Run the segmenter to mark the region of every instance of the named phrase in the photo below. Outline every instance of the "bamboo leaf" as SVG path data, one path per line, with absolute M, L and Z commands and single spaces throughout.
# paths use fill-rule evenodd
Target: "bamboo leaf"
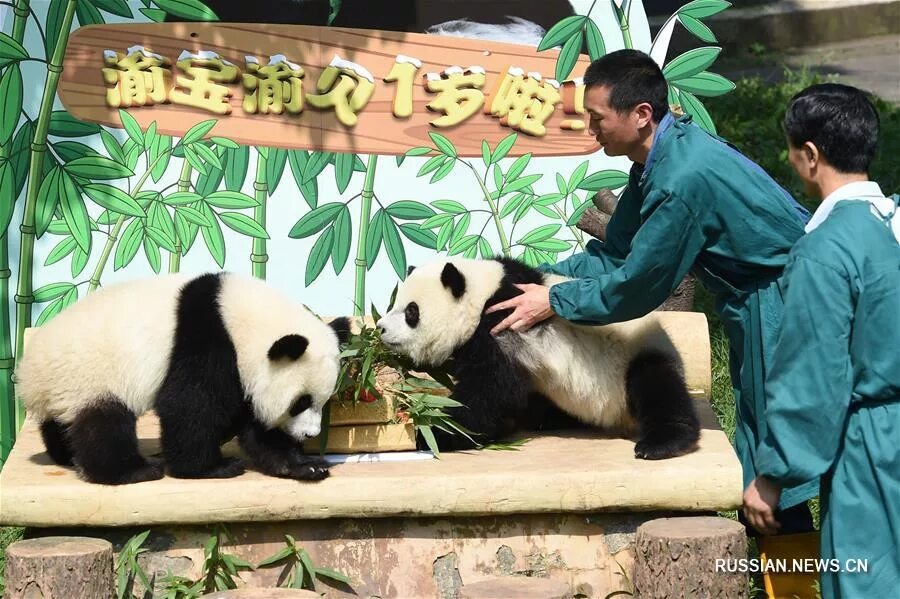
M 551 252 L 559 252 L 566 251 L 572 248 L 572 244 L 563 240 L 549 239 L 535 242 L 530 244 L 533 248 Z
M 589 56 L 592 61 L 602 57 L 606 54 L 606 47 L 601 33 L 599 28 L 593 20 L 589 18 L 586 21 L 586 40 Z
M 348 584 L 351 584 L 351 579 L 347 576 L 337 571 L 326 568 L 316 568 L 315 572 L 316 576 L 324 577 Z
M 711 29 L 701 21 L 695 18 L 685 14 L 679 14 L 678 18 L 684 27 L 702 41 L 710 43 L 716 43 L 717 39 Z
M 668 81 L 674 82 L 680 79 L 695 75 L 703 71 L 715 61 L 721 51 L 721 48 L 708 46 L 690 50 L 678 56 L 668 63 L 663 69 L 663 73 Z
M 567 79 L 572 71 L 580 55 L 580 52 L 584 43 L 584 33 L 579 30 L 564 44 L 557 59 L 555 77 L 557 81 L 563 81 Z
M 535 174 L 523 177 L 504 185 L 503 191 L 506 193 L 510 193 L 527 187 L 531 185 L 542 177 L 542 174 Z
M 355 154 L 338 153 L 335 157 L 335 179 L 339 193 L 343 193 L 348 186 L 353 173 L 353 166 Z
M 532 153 L 527 153 L 517 158 L 510 167 L 506 175 L 506 180 L 513 180 L 517 179 L 527 166 L 532 156 Z
M 90 252 L 91 240 L 90 223 L 88 215 L 83 199 L 70 175 L 62 170 L 59 175 L 59 190 L 60 196 L 59 203 L 63 216 L 79 246 L 86 252 Z
M 239 191 L 242 187 L 246 178 L 249 162 L 249 147 L 245 146 L 238 146 L 237 148 L 233 148 L 226 149 L 226 166 L 224 174 L 226 189 L 230 191 Z
M 238 212 L 223 212 L 218 215 L 221 221 L 228 227 L 237 232 L 247 236 L 264 239 L 270 239 L 269 235 L 261 225 L 249 216 Z
M 180 141 L 178 145 L 187 146 L 200 140 L 210 132 L 217 123 L 217 119 L 209 119 L 204 121 L 199 122 L 191 127 L 185 134 Z
M 251 208 L 259 206 L 259 201 L 248 195 L 240 192 L 223 190 L 211 193 L 205 196 L 205 202 L 214 206 L 225 209 L 240 209 Z
M 438 233 L 436 242 L 435 249 L 439 251 L 444 249 L 450 238 L 454 230 L 454 222 L 453 224 L 452 216 L 441 228 Z
M 288 154 L 287 150 L 270 148 L 269 156 L 266 163 L 266 182 L 269 196 L 273 195 L 282 177 L 287 160 Z
M 416 176 L 420 177 L 430 172 L 435 170 L 443 164 L 447 157 L 443 155 L 438 155 L 431 158 L 425 162 L 418 172 Z
M 423 230 L 428 229 L 432 229 L 443 225 L 448 222 L 452 222 L 455 214 L 441 213 L 426 219 L 420 226 Z
M 105 24 L 105 20 L 97 8 L 92 4 L 91 0 L 78 0 L 76 7 L 76 15 L 80 26 L 84 26 L 98 24 Z
M 20 126 L 12 142 L 10 150 L 8 163 L 12 166 L 15 177 L 12 198 L 17 199 L 23 188 L 28 174 L 31 152 L 29 147 L 33 139 L 34 125 L 31 121 L 24 121 Z
M 308 182 L 304 183 L 304 174 L 306 170 L 309 158 L 307 152 L 302 150 L 289 150 L 288 159 L 295 182 L 309 207 L 313 209 L 317 207 L 318 194 L 317 179 L 313 178 Z
M 0 146 L 5 146 L 13 136 L 21 115 L 23 99 L 23 84 L 21 72 L 18 63 L 7 68 L 0 79 L 0 104 L 3 108 L 0 112 Z
M 513 133 L 508 136 L 499 142 L 494 151 L 491 158 L 491 163 L 497 163 L 507 155 L 514 145 L 517 139 L 517 133 Z
M 616 189 L 625 185 L 628 183 L 628 174 L 621 171 L 611 170 L 603 170 L 592 174 L 583 180 L 577 187 L 577 189 L 592 191 L 597 191 L 601 189 Z
M 124 152 L 121 145 L 115 137 L 108 131 L 104 128 L 101 128 L 100 135 L 104 146 L 111 158 L 120 164 L 124 165 L 126 161 Z
M 534 244 L 536 242 L 551 238 L 560 230 L 561 225 L 557 224 L 548 224 L 537 228 L 529 232 L 518 241 L 519 244 L 526 245 Z
M 28 54 L 24 47 L 20 43 L 10 36 L 5 33 L 0 33 L 0 67 L 11 61 L 23 60 L 28 58 Z M 59 0 L 54 1 L 58 3 Z
M 58 283 L 54 283 L 43 286 L 33 292 L 34 302 L 39 303 L 43 303 L 62 297 L 69 291 L 74 288 L 74 284 L 69 282 L 62 282 Z
M 545 33 L 540 42 L 537 49 L 540 52 L 563 44 L 578 32 L 582 30 L 587 17 L 580 15 L 575 15 L 564 18 L 553 26 Z
M 211 136 L 210 139 L 217 146 L 227 149 L 237 149 L 243 147 L 230 139 L 223 137 L 215 136 Z
M 118 270 L 128 265 L 134 258 L 140 246 L 143 236 L 143 228 L 140 219 L 133 219 L 122 233 L 117 245 L 114 260 L 114 270 Z
M 345 265 L 349 255 L 352 240 L 351 219 L 349 211 L 345 205 L 335 218 L 334 227 L 335 233 L 334 248 L 332 254 L 332 264 L 336 275 L 342 271 Z
M 219 223 L 210 207 L 205 203 L 199 203 L 201 211 L 211 222 L 210 226 L 200 228 L 204 241 L 212 256 L 220 268 L 224 267 L 226 249 L 222 232 Z
M 125 0 L 93 0 L 94 3 L 99 9 L 112 14 L 130 19 L 133 18 L 133 14 Z
M 687 15 L 696 19 L 702 19 L 716 14 L 725 10 L 732 5 L 731 3 L 723 0 L 694 0 L 681 7 L 678 11 L 679 16 Z
M 383 230 L 382 219 L 385 218 L 383 211 L 379 209 L 373 216 L 370 222 L 365 242 L 366 254 L 367 270 L 370 270 L 374 264 L 380 250 L 383 238 Z
M 78 158 L 89 156 L 101 156 L 98 152 L 89 146 L 79 142 L 71 141 L 64 141 L 51 144 L 54 150 L 64 162 L 68 163 Z
M 455 159 L 451 158 L 447 158 L 443 165 L 437 169 L 431 178 L 429 183 L 435 183 L 443 178 L 452 171 L 456 163 Z
M 293 552 L 290 547 L 285 547 L 277 553 L 265 558 L 257 564 L 256 568 L 263 568 L 274 565 L 283 560 L 291 556 Z
M 435 457 L 439 457 L 440 454 L 438 446 L 430 425 L 417 425 L 416 429 L 422 436 L 430 450 L 434 453 Z
M 151 236 L 149 235 L 144 237 L 143 242 L 143 246 L 146 258 L 153 271 L 157 274 L 159 274 L 161 269 L 161 258 L 159 248 L 153 241 Z M 151 229 L 147 228 L 145 232 L 149 233 Z
M 14 194 L 15 177 L 12 166 L 7 161 L 0 163 L 0 236 L 5 235 L 12 218 L 17 197 Z
M 459 202 L 452 200 L 438 200 L 431 203 L 435 208 L 451 214 L 463 214 L 468 212 L 467 208 Z
M 452 256 L 466 251 L 475 247 L 479 239 L 479 235 L 468 235 L 454 242 L 453 241 L 447 254 Z
M 145 216 L 143 209 L 133 198 L 123 191 L 116 187 L 104 184 L 90 184 L 83 186 L 84 192 L 97 204 L 112 211 L 122 214 L 139 217 Z
M 435 211 L 426 205 L 416 201 L 406 200 L 402 200 L 393 203 L 384 209 L 391 217 L 407 220 L 420 220 L 427 219 L 435 215 Z
M 189 150 L 194 152 L 206 165 L 215 169 L 222 170 L 222 164 L 219 158 L 216 154 L 210 147 L 203 143 L 195 143 L 190 146 Z
M 590 163 L 585 159 L 572 173 L 567 184 L 558 182 L 558 187 L 560 187 L 560 193 L 566 194 L 571 190 L 575 190 L 584 179 Z
M 50 117 L 48 133 L 50 135 L 60 137 L 82 137 L 94 134 L 100 132 L 100 126 L 94 123 L 89 123 L 76 119 L 64 110 L 52 112 Z
M 500 212 L 500 218 L 504 218 L 510 214 L 518 208 L 526 197 L 526 194 L 520 193 L 514 196 L 509 200 L 506 203 L 503 207 Z
M 414 243 L 431 250 L 435 250 L 437 246 L 437 237 L 432 231 L 420 228 L 420 225 L 412 223 L 400 224 L 400 232 Z
M 458 155 L 454 145 L 448 138 L 441 134 L 433 131 L 429 131 L 428 135 L 436 145 L 437 149 L 447 156 L 455 158 Z
M 67 0 L 51 0 L 47 13 L 44 25 L 45 35 L 45 56 L 51 57 L 62 29 L 62 23 L 65 15 Z M 4 38 L 13 39 L 2 33 L 4 42 L 0 42 L 0 56 L 4 56 L 7 52 Z M 22 49 L 23 56 L 18 58 L 27 58 L 27 53 Z M 18 51 L 18 47 L 14 50 Z
M 79 247 L 77 247 L 77 241 L 72 260 L 70 271 L 73 279 L 79 276 L 86 266 L 89 258 L 89 254 L 85 252 Z M 69 304 L 64 300 L 64 307 Z M 77 292 L 76 295 L 76 300 L 77 298 Z
M 180 206 L 176 208 L 176 218 L 179 214 L 187 221 L 195 224 L 199 226 L 210 226 L 211 222 L 202 212 L 189 206 Z M 178 230 L 178 222 L 176 219 L 175 224 L 176 234 L 180 240 L 182 236 Z
M 182 256 L 186 255 L 192 245 L 200 226 L 210 226 L 212 223 L 207 220 L 205 215 L 201 212 L 197 211 L 205 221 L 205 225 L 199 225 L 193 222 L 188 221 L 180 208 L 176 208 L 174 219 L 175 228 L 177 237 L 181 242 L 181 252 Z M 191 207 L 190 210 L 197 210 Z
M 173 206 L 183 206 L 191 204 L 203 198 L 197 193 L 185 191 L 186 192 L 176 192 L 167 196 L 162 200 L 165 204 Z
M 154 182 L 158 182 L 166 172 L 172 155 L 171 151 L 173 140 L 171 136 L 165 135 L 156 135 L 152 144 L 146 144 L 149 149 L 149 159 L 153 167 L 151 171 L 151 175 Z
M 493 258 L 494 254 L 492 249 L 487 241 L 484 237 L 481 237 L 479 241 L 479 249 L 482 259 L 489 259 Z
M 154 0 L 154 2 L 159 8 L 172 15 L 192 21 L 218 21 L 217 15 L 208 7 L 198 0 Z
M 33 326 L 41 326 L 58 314 L 63 309 L 63 298 L 59 298 L 44 309 Z
M 307 184 L 318 176 L 330 162 L 334 155 L 332 152 L 313 151 L 310 155 L 305 167 L 303 170 L 302 183 Z
M 491 152 L 488 144 L 486 140 L 482 140 L 482 144 L 481 148 L 482 152 L 482 158 L 484 163 L 486 167 L 490 166 L 491 162 Z
M 691 115 L 694 120 L 703 128 L 712 134 L 716 134 L 716 129 L 713 120 L 703 105 L 697 97 L 685 90 L 680 90 L 679 96 L 681 100 L 682 106 L 685 112 Z
M 398 276 L 402 281 L 406 276 L 407 263 L 405 249 L 396 224 L 389 216 L 382 219 L 384 243 L 386 252 L 393 267 Z
M 99 155 L 97 156 L 87 156 L 73 160 L 65 165 L 64 169 L 66 173 L 87 179 L 96 180 L 110 180 L 130 177 L 134 175 L 132 170 L 111 159 Z
M 130 139 L 138 146 L 142 148 L 143 147 L 144 135 L 137 121 L 124 109 L 120 109 L 118 113 L 120 118 L 120 120 Z
M 167 14 L 164 10 L 145 8 L 140 8 L 139 11 L 151 21 L 160 23 L 166 21 Z
M 298 552 L 298 556 L 304 568 L 308 574 L 310 583 L 312 590 L 315 590 L 315 584 L 314 577 L 315 569 L 312 564 L 308 554 L 305 550 L 301 549 Z
M 321 206 L 304 215 L 292 228 L 288 235 L 292 238 L 296 239 L 308 237 L 320 231 L 333 222 L 337 217 L 340 212 L 347 208 L 342 202 L 333 202 Z
M 584 212 L 593 205 L 592 202 L 585 201 L 585 202 L 578 206 L 573 212 L 566 222 L 566 226 L 573 226 L 577 224 L 581 218 Z
M 328 227 L 326 231 L 318 238 L 311 249 L 307 263 L 305 275 L 305 286 L 309 286 L 319 275 L 327 262 L 332 251 L 334 240 L 334 231 L 333 227 Z
M 724 77 L 715 73 L 704 71 L 696 75 L 679 80 L 672 85 L 683 91 L 691 92 L 696 95 L 711 97 L 719 96 L 730 92 L 735 89 L 735 84 Z

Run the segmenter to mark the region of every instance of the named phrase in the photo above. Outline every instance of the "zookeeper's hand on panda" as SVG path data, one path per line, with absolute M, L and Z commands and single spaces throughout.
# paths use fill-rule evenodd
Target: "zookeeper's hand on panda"
M 747 487 L 743 495 L 743 512 L 748 522 L 761 533 L 765 535 L 774 535 L 781 526 L 774 518 L 774 512 L 778 504 L 782 489 L 778 484 L 764 476 L 757 476 Z
M 550 306 L 549 287 L 536 284 L 515 284 L 523 293 L 515 297 L 488 307 L 484 313 L 491 313 L 499 310 L 514 309 L 512 313 L 490 331 L 493 336 L 508 328 L 514 331 L 524 331 L 555 314 Z

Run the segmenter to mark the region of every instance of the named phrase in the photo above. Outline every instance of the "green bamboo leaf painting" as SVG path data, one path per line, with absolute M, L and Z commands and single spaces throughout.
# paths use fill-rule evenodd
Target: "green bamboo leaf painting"
M 435 249 L 440 251 L 444 249 L 449 241 L 454 229 L 454 223 L 451 216 L 441 227 L 437 235 Z
M 87 265 L 89 254 L 85 252 L 78 246 L 76 241 L 76 247 L 73 254 L 70 271 L 73 279 L 78 277 Z
M 482 154 L 482 160 L 486 167 L 490 166 L 491 162 L 491 153 L 490 148 L 486 140 L 482 140 L 481 148 Z
M 703 128 L 712 134 L 716 134 L 716 129 L 713 120 L 699 99 L 688 91 L 680 90 L 679 95 L 684 111 L 691 115 L 694 120 Z
M 579 30 L 564 44 L 557 60 L 555 75 L 556 80 L 563 81 L 567 79 L 572 71 L 579 57 L 581 49 L 584 43 L 584 33 Z
M 583 180 L 576 188 L 589 191 L 597 191 L 601 189 L 616 189 L 627 184 L 628 180 L 628 174 L 621 171 L 611 170 L 604 170 L 592 174 Z
M 532 157 L 532 153 L 527 153 L 517 158 L 512 164 L 507 172 L 506 177 L 507 180 L 514 180 L 518 178 L 527 166 Z
M 167 13 L 179 17 L 195 21 L 217 21 L 218 18 L 214 11 L 198 0 L 153 0 L 154 4 Z
M 220 267 L 224 267 L 226 253 L 226 249 L 222 232 L 221 227 L 212 210 L 205 202 L 198 204 L 202 213 L 211 221 L 210 226 L 201 228 L 200 230 L 204 240 L 211 255 Z
M 149 221 L 149 226 L 160 231 L 165 237 L 165 243 L 160 242 L 161 245 L 171 252 L 176 251 L 177 235 L 172 218 L 167 210 L 158 202 L 154 202 L 148 212 Z
M 686 14 L 680 14 L 679 19 L 683 26 L 694 35 L 704 42 L 713 43 L 717 42 L 715 35 L 709 27 L 699 20 Z
M 402 280 L 406 278 L 407 263 L 405 251 L 397 226 L 390 217 L 384 217 L 382 221 L 384 243 L 390 262 L 394 269 L 398 277 Z
M 187 192 L 176 192 L 166 196 L 163 200 L 164 203 L 171 206 L 186 206 L 192 204 L 197 201 L 202 199 L 199 193 Z
M 133 18 L 133 14 L 126 1 L 127 0 L 93 0 L 93 2 L 99 9 L 112 14 L 130 19 Z
M 173 140 L 171 136 L 165 135 L 156 135 L 152 144 L 147 144 L 149 151 L 149 162 L 154 165 L 151 171 L 151 176 L 154 182 L 158 182 L 164 175 L 169 165 Z
M 464 213 L 456 223 L 450 239 L 450 245 L 452 246 L 466 234 L 471 221 L 471 215 L 468 213 Z
M 90 224 L 87 211 L 82 197 L 70 175 L 64 171 L 60 171 L 58 188 L 60 195 L 59 204 L 64 218 L 79 246 L 86 252 L 90 252 L 91 239 Z
M 535 182 L 542 178 L 543 174 L 533 174 L 522 177 L 503 186 L 504 193 L 509 193 L 523 189 L 531 185 Z
M 7 161 L 0 163 L 0 236 L 6 233 L 12 218 L 17 197 L 13 194 L 15 182 L 15 178 L 12 167 Z
M 145 251 L 147 248 L 147 243 L 148 239 L 153 241 L 150 245 L 157 249 L 161 247 L 170 252 L 175 252 L 176 248 L 175 239 L 171 237 L 164 231 L 154 226 L 147 226 L 144 228 L 145 238 Z M 152 258 L 149 254 L 147 258 Z
M 145 8 L 140 8 L 139 11 L 151 21 L 154 22 L 164 22 L 166 18 L 167 14 L 165 11 L 157 9 Z
M 13 135 L 20 118 L 23 99 L 23 82 L 19 65 L 15 64 L 6 69 L 0 81 L 0 106 L 4 106 L 0 113 L 0 146 L 4 146 L 9 142 Z
M 252 237 L 264 239 L 269 239 L 269 235 L 261 225 L 250 217 L 244 214 L 237 212 L 223 212 L 218 215 L 220 219 L 226 226 L 239 233 Z
M 456 160 L 452 158 L 447 158 L 445 162 L 438 168 L 430 179 L 430 183 L 435 183 L 439 181 L 448 175 L 452 170 L 456 164 Z
M 115 251 L 114 264 L 114 270 L 116 271 L 128 265 L 135 257 L 143 239 L 143 227 L 140 219 L 133 219 L 124 230 L 121 235 Z
M 426 219 L 419 227 L 424 230 L 436 228 L 442 226 L 448 222 L 452 222 L 455 214 L 449 213 L 441 213 Z
M 340 212 L 346 208 L 344 204 L 340 202 L 333 202 L 321 206 L 303 216 L 292 228 L 288 235 L 290 237 L 296 239 L 308 237 L 320 231 L 333 222 L 337 217 Z
M 143 246 L 146 258 L 153 271 L 157 274 L 159 274 L 161 269 L 161 258 L 159 248 L 154 242 L 149 229 L 147 231 L 148 235 L 143 238 Z
M 334 242 L 334 231 L 333 227 L 329 227 L 316 241 L 311 249 L 307 263 L 305 275 L 305 286 L 309 286 L 319 275 L 327 262 L 332 250 Z
M 302 183 L 306 184 L 315 179 L 323 171 L 335 155 L 331 152 L 313 151 L 310 155 L 303 170 Z
M 143 148 L 144 135 L 137 121 L 124 109 L 120 109 L 118 113 L 122 124 L 130 139 L 139 147 Z
M 385 218 L 383 211 L 379 209 L 374 214 L 370 222 L 365 242 L 367 270 L 371 269 L 375 262 L 381 247 L 383 238 L 383 228 L 382 219 Z
M 535 201 L 532 205 L 533 209 L 546 217 L 552 219 L 556 219 L 560 215 L 547 207 L 539 204 Z
M 124 165 L 126 161 L 122 146 L 114 136 L 109 131 L 102 127 L 100 134 L 104 147 L 112 159 L 120 164 Z
M 60 111 L 53 111 L 50 117 L 48 133 L 50 135 L 60 137 L 82 137 L 94 134 L 100 132 L 100 126 L 94 123 L 89 123 L 76 119 L 64 110 Z
M 491 157 L 491 162 L 496 163 L 503 159 L 513 147 L 517 139 L 517 133 L 512 133 L 498 143 Z
M 542 195 L 535 200 L 535 205 L 540 206 L 551 206 L 557 203 L 565 197 L 563 194 L 557 193 L 551 193 Z
M 518 223 L 528 212 L 530 210 L 533 203 L 533 198 L 529 196 L 525 196 L 524 200 L 516 211 L 513 220 L 514 224 Z
M 708 46 L 690 50 L 678 56 L 671 61 L 663 68 L 663 72 L 667 80 L 671 82 L 697 74 L 703 71 L 715 61 L 721 51 L 721 48 Z
M 412 242 L 428 249 L 435 250 L 437 245 L 437 237 L 432 231 L 422 229 L 420 225 L 412 223 L 405 223 L 400 225 L 400 232 Z
M 571 190 L 577 189 L 578 185 L 583 181 L 590 163 L 586 160 L 575 169 L 569 179 L 568 183 L 564 182 L 560 183 L 560 179 L 564 181 L 561 175 L 558 174 L 558 186 L 561 194 L 566 194 Z
M 193 143 L 188 150 L 195 152 L 198 157 L 208 166 L 215 169 L 222 170 L 222 164 L 218 156 L 210 147 L 203 143 Z
M 585 211 L 592 206 L 592 202 L 585 201 L 576 208 L 567 220 L 566 223 L 567 226 L 573 226 L 577 224 Z
M 180 208 L 176 208 L 176 212 L 174 218 L 176 232 L 182 246 L 182 256 L 186 255 L 195 241 L 201 225 L 188 221 L 182 213 Z M 204 213 L 197 208 L 201 203 L 196 204 L 198 205 L 187 207 L 198 212 L 204 220 L 203 226 L 212 226 L 212 220 Z
M 130 177 L 134 175 L 132 170 L 108 158 L 101 156 L 87 156 L 73 160 L 65 165 L 65 171 L 72 175 L 88 179 L 97 180 L 111 180 Z
M 27 50 L 20 43 L 5 33 L 0 33 L 0 66 L 3 66 L 12 61 L 24 60 L 28 58 Z
M 223 190 L 221 191 L 216 191 L 205 196 L 205 202 L 214 206 L 225 209 L 240 209 L 256 207 L 260 203 L 254 198 L 241 192 Z
M 417 173 L 417 177 L 420 177 L 439 168 L 444 162 L 448 160 L 447 156 L 441 155 L 437 155 L 426 161 Z
M 499 214 L 500 218 L 505 218 L 519 207 L 526 197 L 524 193 L 520 193 L 515 195 L 506 202 L 502 208 Z
M 344 209 L 339 212 L 334 222 L 335 239 L 332 254 L 332 264 L 335 274 L 340 274 L 344 267 L 348 258 L 351 246 L 352 236 L 350 211 L 344 205 Z
M 550 28 L 543 36 L 538 46 L 537 51 L 543 51 L 563 44 L 577 33 L 581 31 L 587 18 L 581 15 L 573 15 L 563 19 Z
M 28 163 L 30 159 L 31 153 L 28 149 L 33 138 L 34 128 L 34 124 L 29 121 L 25 121 L 20 126 L 12 142 L 9 155 L 10 157 L 8 163 L 12 166 L 15 179 L 12 197 L 17 198 L 23 189 L 28 173 Z
M 63 298 L 59 298 L 46 307 L 42 312 L 33 326 L 41 326 L 50 320 L 60 312 L 63 308 Z
M 457 150 L 451 141 L 443 135 L 439 133 L 431 131 L 428 135 L 436 145 L 437 149 L 447 156 L 456 158 L 457 154 Z
M 709 17 L 723 11 L 732 5 L 731 3 L 723 0 L 695 0 L 683 6 L 678 10 L 679 16 L 686 15 L 698 19 Z
M 589 56 L 592 61 L 602 57 L 606 54 L 605 44 L 598 26 L 591 18 L 586 19 L 586 34 L 585 34 Z
M 202 212 L 189 206 L 181 206 L 176 207 L 175 224 L 176 233 L 179 239 L 183 238 L 182 233 L 179 229 L 178 223 L 179 221 L 178 216 L 180 216 L 186 220 L 199 226 L 210 226 L 211 222 Z
M 385 208 L 386 212 L 393 217 L 405 220 L 420 220 L 427 219 L 435 215 L 435 211 L 426 205 L 419 202 L 407 200 L 401 200 L 393 203 Z
M 464 205 L 457 201 L 451 200 L 439 200 L 431 202 L 431 205 L 444 212 L 452 214 L 462 214 L 467 212 L 468 210 Z
M 34 301 L 38 303 L 44 303 L 62 297 L 68 292 L 75 287 L 73 283 L 69 282 L 61 282 L 57 283 L 54 283 L 43 286 L 34 291 Z
M 476 235 L 468 235 L 451 244 L 448 254 L 450 256 L 459 254 L 467 251 L 471 249 L 477 249 L 476 246 L 480 236 Z
M 208 164 L 204 164 L 205 171 L 201 171 L 198 176 L 194 188 L 201 196 L 207 196 L 215 192 L 219 189 L 224 175 L 224 171 Z M 194 155 L 193 150 L 190 150 L 191 155 Z
M 548 224 L 537 228 L 531 231 L 521 238 L 517 243 L 524 245 L 528 245 L 551 238 L 560 230 L 561 225 L 557 224 Z
M 228 149 L 237 149 L 241 147 L 240 145 L 233 141 L 227 138 L 215 136 L 211 136 L 209 140 L 218 146 Z
M 199 122 L 191 127 L 180 140 L 179 145 L 187 146 L 202 139 L 205 136 L 213 129 L 217 122 L 216 119 L 209 119 L 204 121 Z
M 119 188 L 110 185 L 102 184 L 89 184 L 82 187 L 83 190 L 94 202 L 103 207 L 118 213 L 131 216 L 142 217 L 146 215 L 138 203 L 130 196 Z
M 487 240 L 483 236 L 479 240 L 479 251 L 481 255 L 482 259 L 490 259 L 494 256 L 493 251 L 490 245 Z
M 348 186 L 353 173 L 353 166 L 355 154 L 338 153 L 335 157 L 335 179 L 339 193 L 343 193 Z
M 82 143 L 73 141 L 62 141 L 64 142 L 51 143 L 53 149 L 63 161 L 67 163 L 73 160 L 87 156 L 101 156 L 95 149 Z
M 706 71 L 693 76 L 681 79 L 672 84 L 678 88 L 678 89 L 702 96 L 711 97 L 723 95 L 735 89 L 735 84 L 726 78 L 718 74 Z
M 68 236 L 55 246 L 48 255 L 44 264 L 48 266 L 60 261 L 74 251 L 78 247 L 74 237 Z
M 268 195 L 271 196 L 275 191 L 281 180 L 288 157 L 288 151 L 283 149 L 271 149 L 266 164 L 266 182 L 268 190 Z
M 190 163 L 191 167 L 203 175 L 207 175 L 210 173 L 210 169 L 204 162 L 197 152 L 195 152 L 191 146 L 185 146 L 183 149 L 184 158 Z
M 556 181 L 559 192 L 564 194 L 568 193 L 568 190 L 566 182 L 564 178 L 561 174 L 557 172 L 556 175 Z
M 79 25 L 84 26 L 98 24 L 105 24 L 105 21 L 99 10 L 92 4 L 91 0 L 78 0 L 76 7 L 76 14 Z
M 230 191 L 239 191 L 243 186 L 247 174 L 249 163 L 250 148 L 246 146 L 238 146 L 237 148 L 233 148 L 226 149 L 225 156 L 226 169 L 224 173 L 226 189 Z
M 55 45 L 62 29 L 62 24 L 66 10 L 67 0 L 51 0 L 50 4 L 48 8 L 44 26 L 45 35 L 44 39 L 45 43 L 45 55 L 48 57 L 52 56 Z M 2 56 L 2 49 L 5 44 L 0 43 L 0 56 Z
M 547 239 L 531 243 L 531 246 L 537 249 L 552 252 L 560 252 L 570 250 L 572 246 L 571 242 L 553 239 Z

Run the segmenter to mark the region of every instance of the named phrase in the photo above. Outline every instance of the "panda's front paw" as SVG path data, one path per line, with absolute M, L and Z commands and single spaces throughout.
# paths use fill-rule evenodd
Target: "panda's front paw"
M 635 444 L 635 458 L 649 460 L 658 460 L 672 458 L 692 452 L 696 447 L 696 440 L 688 436 L 674 436 L 670 433 L 665 435 L 659 434 L 651 434 L 644 437 Z
M 322 480 L 328 477 L 330 464 L 323 459 L 306 456 L 306 459 L 292 464 L 290 469 L 289 476 L 297 480 L 315 481 Z

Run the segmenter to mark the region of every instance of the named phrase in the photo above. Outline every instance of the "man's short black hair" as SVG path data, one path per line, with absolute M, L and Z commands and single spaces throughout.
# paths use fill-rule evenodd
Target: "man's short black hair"
M 868 173 L 869 167 L 874 158 L 879 134 L 879 119 L 877 111 L 866 93 L 852 86 L 834 83 L 826 83 L 810 86 L 793 97 L 784 117 L 784 128 L 791 145 L 798 148 L 808 141 L 813 143 L 829 164 L 841 173 Z
M 596 85 L 610 88 L 610 106 L 618 112 L 630 110 L 642 103 L 649 103 L 653 111 L 652 121 L 659 123 L 669 110 L 668 101 L 668 85 L 661 69 L 649 55 L 637 50 L 626 49 L 610 53 L 592 62 L 585 72 L 584 81 L 586 88 Z

